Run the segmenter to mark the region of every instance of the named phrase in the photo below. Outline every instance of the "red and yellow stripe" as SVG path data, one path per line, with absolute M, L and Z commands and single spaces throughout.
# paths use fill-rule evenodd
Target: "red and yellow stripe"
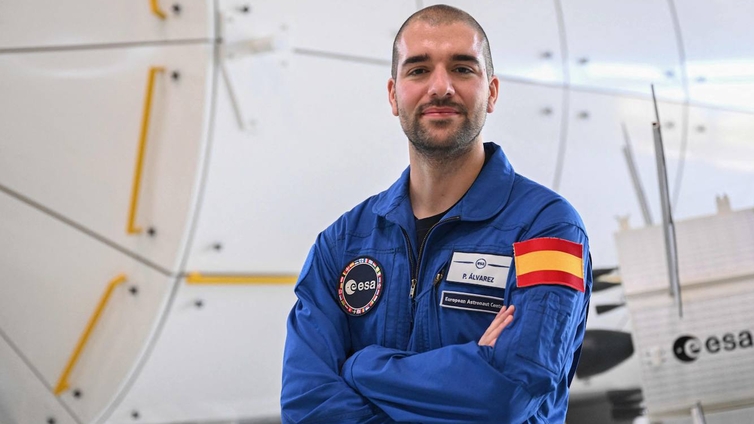
M 517 287 L 528 287 L 542 284 L 553 285 L 564 285 L 584 293 L 583 248 L 581 244 L 558 238 L 537 238 L 513 244 L 517 282 Z

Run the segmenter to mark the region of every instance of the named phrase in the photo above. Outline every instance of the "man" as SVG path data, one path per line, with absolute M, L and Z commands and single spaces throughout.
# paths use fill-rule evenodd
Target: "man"
M 487 38 L 479 24 L 465 12 L 446 6 L 430 6 L 410 16 L 397 35 L 394 45 L 392 77 L 388 83 L 389 101 L 409 140 L 410 166 L 393 186 L 349 211 L 319 235 L 306 261 L 295 289 L 299 300 L 289 316 L 281 400 L 283 422 L 338 423 L 433 422 L 564 423 L 569 386 L 578 361 L 591 289 L 591 273 L 587 238 L 580 217 L 566 201 L 549 190 L 515 173 L 498 145 L 482 142 L 481 130 L 498 97 L 499 82 L 493 70 Z

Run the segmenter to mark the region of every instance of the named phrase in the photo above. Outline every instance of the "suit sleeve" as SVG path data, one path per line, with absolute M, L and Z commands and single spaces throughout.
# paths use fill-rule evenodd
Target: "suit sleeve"
M 324 235 L 320 234 L 316 244 L 311 249 L 295 289 L 298 299 L 289 316 L 283 362 L 281 405 L 282 423 L 330 423 L 341 422 L 374 424 L 392 422 L 378 407 L 346 384 L 340 374 L 340 370 L 350 349 L 350 338 L 346 320 L 330 290 L 325 285 L 334 278 L 332 261 L 329 255 L 330 250 Z
M 582 342 L 591 283 L 591 273 L 586 236 L 579 227 L 568 224 L 555 226 L 535 237 L 556 237 L 582 244 L 585 292 L 563 286 L 541 284 L 523 288 L 516 287 L 514 268 L 508 280 L 506 303 L 516 305 L 513 322 L 505 329 L 493 347 L 478 345 L 476 341 L 460 345 L 452 345 L 419 354 L 370 345 L 350 357 L 344 365 L 343 375 L 347 383 L 378 406 L 396 421 L 411 421 L 431 423 L 470 422 L 492 422 L 523 423 L 535 415 L 547 396 L 560 395 L 570 381 L 574 359 Z

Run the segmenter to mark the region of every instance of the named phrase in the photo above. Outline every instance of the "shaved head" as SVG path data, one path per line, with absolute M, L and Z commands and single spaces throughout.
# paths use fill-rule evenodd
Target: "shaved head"
M 494 69 L 488 39 L 485 32 L 476 20 L 469 14 L 459 9 L 445 5 L 433 5 L 420 10 L 413 14 L 403 23 L 396 36 L 393 44 L 392 57 L 392 64 L 391 75 L 394 80 L 397 78 L 397 71 L 399 59 L 398 45 L 405 29 L 412 23 L 416 21 L 420 21 L 433 26 L 447 25 L 460 22 L 466 24 L 479 34 L 482 44 L 482 50 L 484 58 L 486 74 L 489 80 L 494 74 Z

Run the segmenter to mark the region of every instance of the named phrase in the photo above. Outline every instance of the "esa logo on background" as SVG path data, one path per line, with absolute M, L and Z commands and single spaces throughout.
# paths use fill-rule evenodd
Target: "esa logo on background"
M 731 333 L 726 333 L 719 337 L 714 335 L 707 338 L 704 343 L 697 337 L 690 335 L 683 335 L 676 339 L 673 346 L 673 353 L 680 361 L 689 363 L 697 360 L 704 351 L 710 354 L 715 354 L 726 351 L 732 351 L 741 348 L 750 348 L 754 345 L 751 332 L 747 330 L 743 330 L 737 334 Z

